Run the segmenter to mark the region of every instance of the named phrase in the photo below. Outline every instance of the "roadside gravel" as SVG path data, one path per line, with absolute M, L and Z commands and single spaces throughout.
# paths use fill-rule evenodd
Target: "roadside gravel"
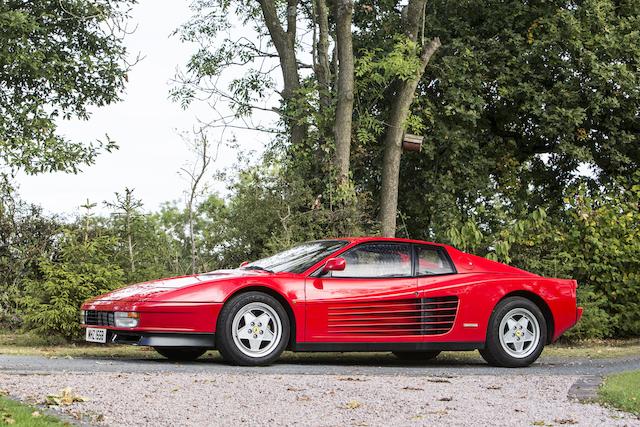
M 56 409 L 81 419 L 85 424 L 170 426 L 183 425 L 261 426 L 266 425 L 360 426 L 449 425 L 465 426 L 486 425 L 559 425 L 640 426 L 640 420 L 630 415 L 591 404 L 581 404 L 567 400 L 567 392 L 578 377 L 569 375 L 526 376 L 515 374 L 508 375 L 442 376 L 365 375 L 361 376 L 267 374 L 253 375 L 226 373 L 222 375 L 204 372 L 140 373 L 55 373 L 41 374 L 0 373 L 0 388 L 8 391 L 11 396 L 33 403 L 42 403 L 48 394 L 59 394 L 64 387 L 71 387 L 74 393 L 86 397 L 87 401 Z

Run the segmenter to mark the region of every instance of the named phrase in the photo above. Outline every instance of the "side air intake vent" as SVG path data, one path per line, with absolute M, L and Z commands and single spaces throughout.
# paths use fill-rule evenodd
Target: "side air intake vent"
M 458 300 L 457 296 L 447 296 L 416 299 L 408 299 L 377 302 L 355 303 L 340 303 L 329 306 L 328 311 L 328 333 L 333 334 L 356 335 L 379 335 L 383 336 L 404 335 L 435 335 L 447 333 L 453 326 L 457 312 Z

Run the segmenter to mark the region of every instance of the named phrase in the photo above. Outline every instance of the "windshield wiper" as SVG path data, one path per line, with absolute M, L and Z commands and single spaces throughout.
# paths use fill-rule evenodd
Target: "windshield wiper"
M 259 270 L 274 274 L 274 271 L 255 265 L 250 265 L 248 266 L 242 267 L 242 269 L 249 270 Z

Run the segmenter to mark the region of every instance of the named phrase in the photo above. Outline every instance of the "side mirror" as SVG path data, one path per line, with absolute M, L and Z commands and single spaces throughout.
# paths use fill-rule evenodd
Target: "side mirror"
M 344 258 L 331 258 L 326 261 L 326 262 L 320 273 L 325 274 L 330 271 L 341 271 L 345 270 L 346 266 L 346 262 Z
M 251 262 L 249 261 L 243 261 L 239 266 L 238 268 L 241 268 L 249 264 Z

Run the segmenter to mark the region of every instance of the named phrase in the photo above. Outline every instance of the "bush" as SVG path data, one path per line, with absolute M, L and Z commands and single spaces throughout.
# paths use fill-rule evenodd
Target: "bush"
M 81 304 L 89 298 L 116 289 L 123 284 L 124 273 L 118 265 L 113 263 L 117 243 L 117 239 L 107 236 L 101 236 L 86 240 L 67 230 L 62 236 L 57 255 L 54 259 L 41 259 L 38 266 L 43 278 L 42 280 L 27 280 L 26 285 L 26 294 L 23 299 L 25 327 L 41 336 L 60 336 L 70 340 L 80 338 L 79 311 Z
M 571 338 L 595 338 L 640 336 L 640 210 L 640 172 L 629 179 L 621 180 L 606 187 L 592 190 L 584 183 L 578 184 L 573 190 L 573 196 L 564 200 L 564 211 L 552 218 L 548 218 L 544 210 L 537 209 L 524 218 L 505 222 L 494 228 L 471 221 L 449 231 L 449 239 L 457 246 L 547 277 L 572 278 L 578 280 L 578 299 L 585 309 L 583 318 L 579 324 L 566 335 Z

